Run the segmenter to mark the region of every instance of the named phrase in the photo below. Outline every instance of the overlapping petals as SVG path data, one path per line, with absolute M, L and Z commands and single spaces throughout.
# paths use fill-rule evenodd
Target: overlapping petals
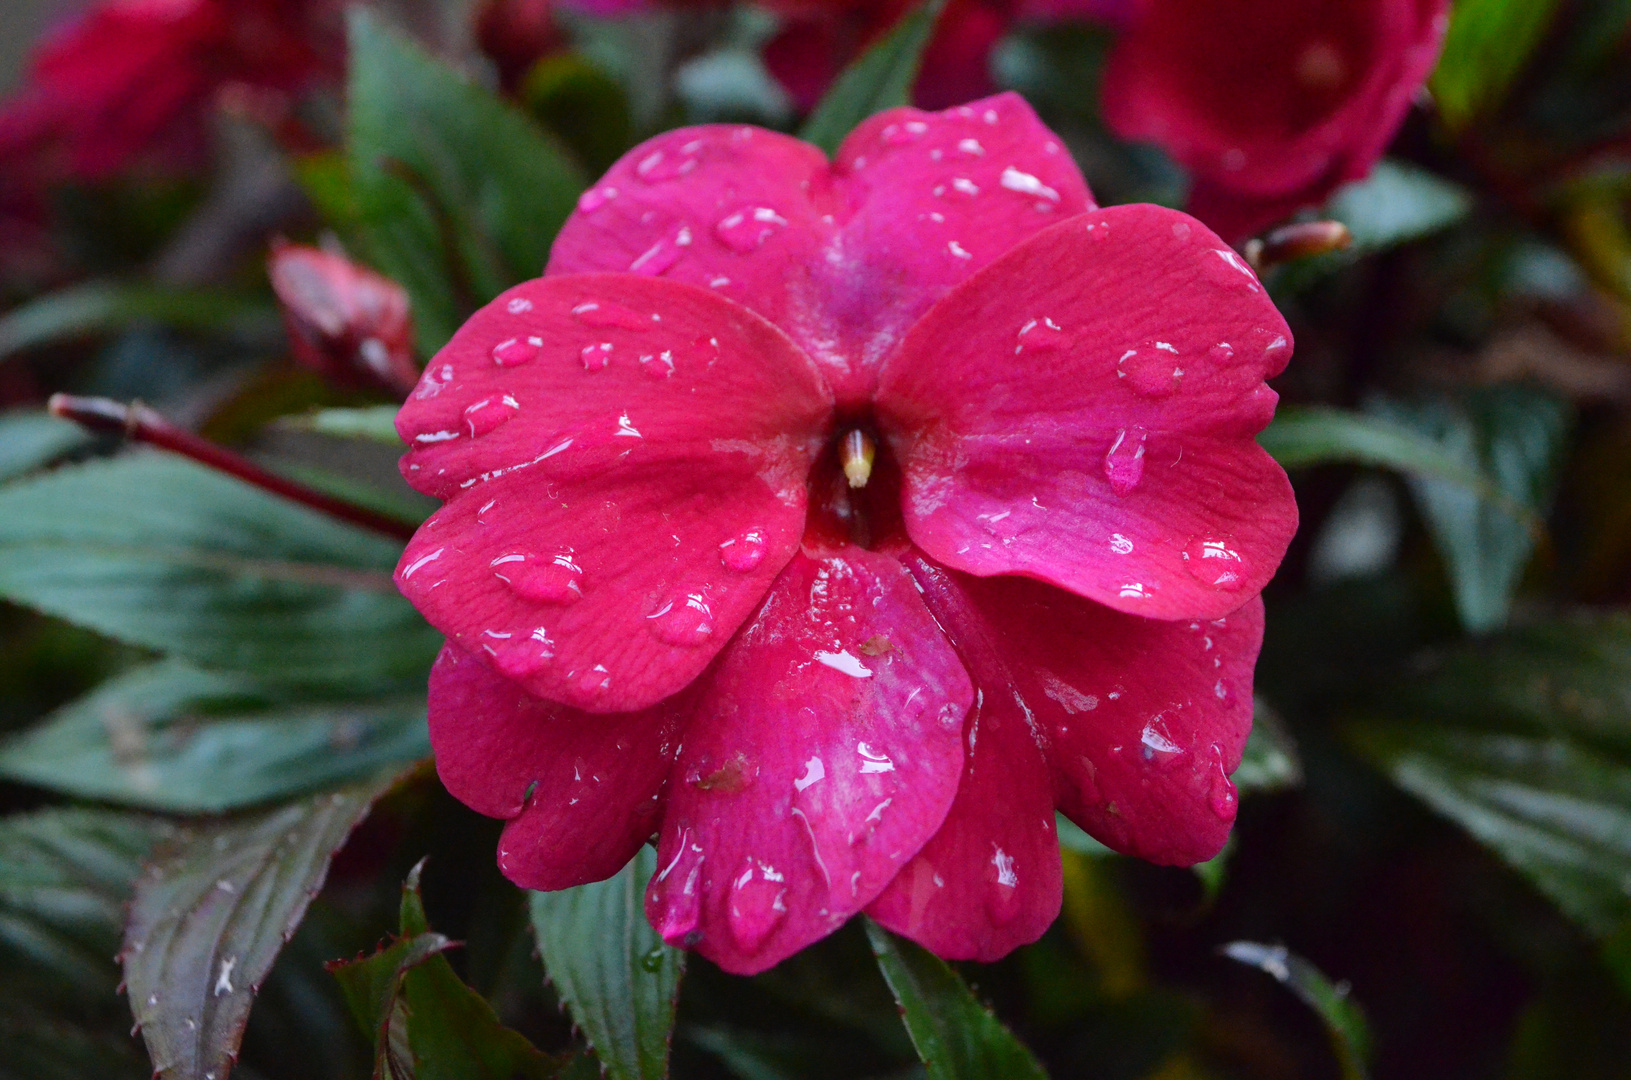
M 613 872 L 644 837 L 657 833 L 660 869 L 647 890 L 647 915 L 668 941 L 697 948 L 731 972 L 762 971 L 862 911 L 948 957 L 993 959 L 1043 933 L 1061 903 L 1055 806 L 1117 849 L 1180 865 L 1215 855 L 1234 817 L 1233 771 L 1250 724 L 1251 673 L 1261 634 L 1260 592 L 1296 525 L 1289 485 L 1255 441 L 1276 400 L 1264 383 L 1290 356 L 1289 333 L 1251 271 L 1200 222 L 1160 207 L 1097 209 L 1073 164 L 1019 99 L 1006 95 L 939 114 L 896 109 L 861 125 L 830 165 L 813 148 L 756 128 L 712 127 L 672 132 L 636 149 L 590 191 L 557 242 L 547 277 L 512 290 L 478 313 L 431 364 L 399 418 L 409 482 L 448 501 L 411 542 L 397 573 L 402 589 L 450 640 L 431 682 L 432 736 L 447 787 L 481 812 L 509 818 L 499 862 L 522 885 L 554 889 Z M 838 478 L 834 444 L 857 425 L 883 440 L 870 488 L 853 496 Z
M 1317 203 L 1341 183 L 1364 177 L 1398 130 L 1414 96 L 1434 67 L 1447 25 L 1448 0 L 1379 0 L 1373 3 L 1321 0 L 1290 4 L 1245 0 L 1148 0 L 1112 53 L 1104 83 L 1104 117 L 1121 136 L 1158 142 L 1194 172 L 1190 211 L 1231 240 L 1245 236 L 1305 205 Z

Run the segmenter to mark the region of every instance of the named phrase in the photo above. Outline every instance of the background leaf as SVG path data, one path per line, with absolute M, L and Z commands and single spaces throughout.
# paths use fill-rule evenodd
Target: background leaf
M 292 427 L 334 437 L 364 439 L 395 447 L 402 447 L 402 440 L 395 427 L 395 418 L 400 407 L 392 405 L 382 405 L 351 408 L 335 408 L 321 409 L 305 415 L 283 418 L 282 423 Z
M 1342 186 L 1328 202 L 1322 215 L 1347 225 L 1354 238 L 1350 256 L 1369 254 L 1436 233 L 1464 219 L 1473 209 L 1473 197 L 1466 189 L 1415 165 L 1395 160 L 1379 161 L 1366 179 Z
M 1547 31 L 1558 9 L 1558 0 L 1456 0 L 1439 64 L 1428 82 L 1442 119 L 1454 131 L 1464 127 L 1476 116 L 1497 106 Z
M 1488 632 L 1505 624 L 1514 592 L 1539 536 L 1535 522 L 1550 508 L 1570 419 L 1568 407 L 1557 398 L 1524 387 L 1480 387 L 1459 399 L 1429 398 L 1407 404 L 1378 400 L 1372 407 L 1378 414 L 1419 431 L 1465 469 L 1483 474 L 1501 502 L 1463 485 L 1423 473 L 1409 475 L 1408 482 L 1448 569 L 1457 611 L 1465 628 L 1474 633 Z
M 645 884 L 657 870 L 655 850 L 645 845 L 624 869 L 608 880 L 556 892 L 531 894 L 531 920 L 548 977 L 613 1080 L 658 1080 L 666 1075 L 679 986 L 686 954 L 666 945 L 644 917 L 643 900 Z
M 1361 1080 L 1366 1075 L 1365 1062 L 1369 1055 L 1369 1037 L 1366 1022 L 1356 1003 L 1350 1000 L 1347 984 L 1334 984 L 1310 962 L 1291 953 L 1283 946 L 1270 946 L 1248 941 L 1236 941 L 1225 946 L 1222 951 L 1228 957 L 1262 970 L 1290 989 L 1319 1015 L 1331 1037 L 1345 1080 Z
M 266 344 L 276 341 L 280 332 L 277 312 L 270 304 L 217 291 L 185 290 L 167 286 L 91 281 L 42 295 L 10 310 L 0 320 L 0 360 L 23 350 L 94 334 L 116 330 L 133 321 L 148 321 L 176 328 L 230 334 Z
M 186 832 L 153 864 L 137 885 L 121 956 L 132 1010 L 148 1046 L 156 1076 L 165 1080 L 206 1080 L 209 1073 L 223 1078 L 235 1059 L 256 991 L 325 879 L 332 858 L 378 798 L 400 782 L 395 772 L 369 782 L 309 798 L 268 812 Z
M 901 1009 L 903 1020 L 931 1080 L 982 1080 L 993 1077 L 1017 1080 L 1047 1076 L 1032 1055 L 990 1011 L 980 1004 L 955 972 L 932 953 L 866 920 L 867 935 L 881 971 Z
M 926 47 L 947 0 L 927 0 L 903 15 L 897 24 L 841 73 L 807 119 L 798 136 L 832 155 L 849 132 L 867 117 L 887 109 L 908 104 Z
M 208 813 L 249 806 L 372 775 L 386 765 L 417 760 L 430 755 L 424 699 L 299 704 L 271 702 L 255 680 L 239 675 L 200 671 L 180 662 L 169 661 L 130 670 L 0 748 L 0 775 L 78 797 L 175 812 Z
M 42 412 L 17 412 L 0 416 L 0 482 L 6 481 L 46 464 L 91 442 L 94 437 L 78 425 Z
M 349 692 L 421 682 L 440 640 L 396 591 L 389 574 L 401 550 L 398 542 L 346 525 L 182 459 L 145 452 L 68 468 L 0 490 L 0 595 L 133 644 L 176 654 L 202 665 L 255 672 L 273 681 L 341 686 Z
M 368 958 L 330 965 L 359 1021 L 375 1043 L 375 1080 L 549 1080 L 559 1074 L 563 1065 L 536 1050 L 522 1035 L 502 1025 L 488 1002 L 460 980 L 441 953 L 452 944 L 442 935 L 430 932 L 419 891 L 420 864 L 411 873 L 403 888 L 399 939 Z
M 370 254 L 377 267 L 406 286 L 413 300 L 419 348 L 428 356 L 441 346 L 475 306 L 486 302 L 506 287 L 541 274 L 553 239 L 586 182 L 562 149 L 521 112 L 451 70 L 362 6 L 350 12 L 348 147 L 355 203 Z

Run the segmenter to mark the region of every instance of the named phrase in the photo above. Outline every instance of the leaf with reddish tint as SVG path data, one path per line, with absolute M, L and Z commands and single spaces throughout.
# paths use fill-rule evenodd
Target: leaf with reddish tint
M 502 1025 L 488 1002 L 460 980 L 441 953 L 453 945 L 445 936 L 430 931 L 419 891 L 420 864 L 411 872 L 403 887 L 399 938 L 367 958 L 330 965 L 357 1020 L 375 1042 L 374 1080 L 549 1080 L 561 1074 L 563 1063 L 538 1051 L 520 1034 Z
M 402 774 L 391 773 L 369 782 L 312 797 L 262 814 L 185 832 L 157 858 L 137 884 L 121 956 L 132 1011 L 146 1041 L 156 1075 L 164 1080 L 224 1080 L 234 1063 L 255 995 L 325 878 L 332 857 L 378 799 L 398 783 Z

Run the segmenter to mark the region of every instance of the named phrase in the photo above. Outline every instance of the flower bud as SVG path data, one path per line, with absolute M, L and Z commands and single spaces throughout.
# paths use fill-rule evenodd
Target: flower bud
M 384 387 L 405 396 L 419 376 L 412 358 L 412 323 L 407 294 L 399 284 L 344 257 L 312 246 L 275 242 L 268 266 L 270 280 L 283 308 L 285 323 L 296 359 L 343 388 Z

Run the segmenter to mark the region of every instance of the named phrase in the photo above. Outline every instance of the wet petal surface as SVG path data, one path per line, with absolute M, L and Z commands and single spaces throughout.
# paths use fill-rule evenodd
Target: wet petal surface
M 946 565 L 977 575 L 1016 574 L 1038 578 L 1120 610 L 1158 618 L 1217 617 L 1239 606 L 1271 578 L 1296 527 L 1296 508 L 1287 476 L 1254 439 L 1271 418 L 1277 397 L 1263 382 L 1282 368 L 1291 352 L 1290 332 L 1251 271 L 1230 248 L 1191 217 L 1153 206 L 1126 206 L 1083 214 L 1030 240 L 952 292 L 918 323 L 882 375 L 878 405 L 887 435 L 903 467 L 906 526 L 917 545 Z
M 706 679 L 670 784 L 659 849 L 659 872 L 647 890 L 647 914 L 672 944 L 693 946 L 730 972 L 759 972 L 829 933 L 872 900 L 939 826 L 954 795 L 962 765 L 961 731 L 972 693 L 966 674 L 897 561 L 885 555 L 847 547 L 821 556 L 796 555 L 777 581 L 762 609 Z

